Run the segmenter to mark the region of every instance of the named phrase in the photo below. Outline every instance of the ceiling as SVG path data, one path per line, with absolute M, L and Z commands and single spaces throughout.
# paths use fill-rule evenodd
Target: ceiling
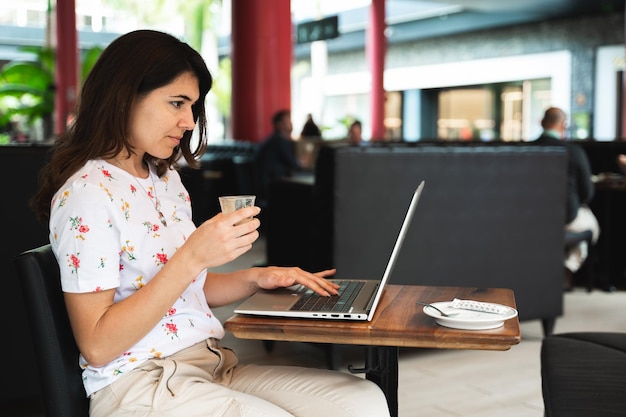
M 482 15 L 504 20 L 535 21 L 548 19 L 618 11 L 624 11 L 625 0 L 386 0 L 386 15 L 389 20 L 418 20 L 457 14 L 471 16 Z M 296 21 L 313 20 L 319 17 L 335 14 L 346 15 L 362 15 L 369 7 L 371 0 L 318 0 L 313 2 L 309 0 L 292 0 L 291 7 Z
M 387 0 L 388 4 L 398 3 L 429 4 L 433 5 L 460 6 L 466 11 L 471 11 L 485 13 L 503 13 L 508 14 L 513 13 L 539 17 L 556 17 L 565 15 L 591 13 L 610 10 L 624 10 L 624 0 L 429 0 L 425 1 L 419 0 Z
M 403 42 L 508 26 L 566 18 L 620 12 L 625 13 L 625 0 L 386 0 L 386 22 L 389 28 L 387 34 L 389 43 Z M 371 0 L 318 0 L 314 2 L 307 0 L 292 0 L 292 12 L 296 24 L 332 15 L 338 15 L 340 36 L 327 42 L 329 51 L 336 51 L 362 48 L 364 43 L 363 35 L 368 23 L 368 16 Z M 310 45 L 296 45 L 296 55 L 308 54 Z
M 419 37 L 445 35 L 510 25 L 544 21 L 563 18 L 594 15 L 621 11 L 623 14 L 625 7 L 625 0 L 430 0 L 426 1 L 416 0 L 387 0 L 387 13 L 390 25 L 404 14 L 409 16 L 411 8 L 416 9 L 422 7 L 424 11 L 428 10 L 435 11 L 438 7 L 442 12 L 435 17 L 413 20 L 413 27 Z

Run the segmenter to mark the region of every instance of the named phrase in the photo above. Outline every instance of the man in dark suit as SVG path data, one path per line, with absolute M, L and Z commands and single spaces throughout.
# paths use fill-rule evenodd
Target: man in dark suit
M 567 119 L 565 113 L 560 108 L 552 107 L 547 109 L 541 123 L 544 130 L 541 135 L 536 141 L 537 144 L 543 145 L 564 146 L 568 155 L 568 182 L 567 186 L 566 231 L 576 232 L 591 230 L 593 234 L 593 243 L 596 244 L 599 234 L 599 225 L 594 215 L 588 206 L 594 194 L 594 186 L 591 179 L 592 174 L 590 164 L 584 149 L 576 144 L 565 140 L 566 126 Z M 580 244 L 572 248 L 566 256 L 565 266 L 570 273 L 576 272 L 580 267 L 588 255 L 587 242 L 581 242 Z
M 279 110 L 272 116 L 273 131 L 261 144 L 256 156 L 256 163 L 259 186 L 257 196 L 262 202 L 267 200 L 271 181 L 278 178 L 291 176 L 294 172 L 302 170 L 302 166 L 295 156 L 295 150 L 294 143 L 291 137 L 293 127 L 289 110 Z

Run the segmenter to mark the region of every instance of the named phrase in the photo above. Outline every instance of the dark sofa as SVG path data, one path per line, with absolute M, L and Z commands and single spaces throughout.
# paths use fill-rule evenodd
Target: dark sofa
M 293 180 L 274 183 L 271 190 L 271 220 L 268 239 L 268 263 L 278 265 L 298 265 L 315 270 L 336 267 L 340 277 L 376 279 L 382 275 L 414 189 L 424 179 L 426 186 L 390 282 L 398 284 L 437 285 L 510 288 L 514 289 L 520 320 L 541 319 L 545 334 L 551 334 L 556 320 L 563 312 L 563 263 L 566 156 L 561 148 L 526 145 L 471 146 L 423 144 L 418 146 L 401 145 L 360 147 L 340 146 L 322 148 L 317 160 L 314 183 L 300 182 L 298 191 Z
M 541 364 L 542 392 L 546 417 L 554 417 L 623 416 L 626 412 L 626 398 L 623 394 L 626 390 L 626 334 L 611 332 L 575 332 L 550 335 L 543 340 L 541 350 Z
M 13 260 L 20 252 L 48 243 L 48 229 L 46 224 L 39 223 L 29 205 L 29 200 L 37 188 L 39 171 L 49 158 L 50 147 L 46 145 L 2 145 L 0 149 L 0 174 L 5 180 L 3 184 L 3 203 L 0 207 L 0 217 L 5 220 L 3 229 L 4 237 L 0 245 L 0 261 L 4 267 L 3 274 L 5 301 L 3 308 L 10 313 L 10 337 L 11 343 L 3 343 L 0 349 L 0 355 L 5 358 L 33 358 L 34 353 L 30 328 L 26 318 L 26 310 Z M 34 413 L 41 409 L 41 393 L 37 368 L 34 360 L 8 360 L 5 365 L 5 372 L 11 376 L 11 383 L 7 385 L 0 395 L 0 409 L 9 410 L 15 407 L 22 408 L 26 403 Z

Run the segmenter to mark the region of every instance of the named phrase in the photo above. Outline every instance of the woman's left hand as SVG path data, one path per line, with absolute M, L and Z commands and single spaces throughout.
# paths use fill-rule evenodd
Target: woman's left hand
M 327 280 L 326 278 L 335 274 L 336 269 L 326 270 L 314 273 L 307 272 L 300 268 L 296 267 L 266 267 L 260 269 L 257 284 L 261 289 L 273 289 L 291 286 L 295 284 L 301 284 L 323 296 L 337 295 L 338 285 Z

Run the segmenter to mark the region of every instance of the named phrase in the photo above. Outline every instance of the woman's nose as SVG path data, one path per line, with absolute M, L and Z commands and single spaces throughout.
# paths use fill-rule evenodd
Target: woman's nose
M 185 129 L 190 131 L 194 129 L 195 127 L 195 121 L 192 109 L 189 109 L 189 111 L 185 112 L 185 116 L 180 120 L 179 125 L 181 127 Z

